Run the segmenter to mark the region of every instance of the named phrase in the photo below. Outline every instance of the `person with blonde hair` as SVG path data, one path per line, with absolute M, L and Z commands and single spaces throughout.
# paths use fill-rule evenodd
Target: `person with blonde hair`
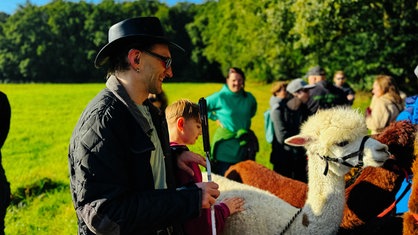
M 181 99 L 166 107 L 166 117 L 169 131 L 170 143 L 172 154 L 175 157 L 183 152 L 189 150 L 187 145 L 193 145 L 202 133 L 201 128 L 201 123 L 199 109 L 198 105 L 186 99 Z M 227 218 L 231 215 L 240 211 L 244 210 L 243 206 L 244 202 L 242 198 L 236 197 L 226 198 L 220 202 L 214 205 L 216 226 L 217 233 L 222 232 Z M 202 209 L 200 216 L 186 221 L 183 226 L 185 234 L 190 235 L 211 235 L 211 215 L 210 209 Z M 193 169 L 194 175 L 192 176 L 188 173 L 180 169 L 175 172 L 177 187 L 182 187 L 190 184 L 202 182 L 202 173 L 197 163 L 189 163 L 189 167 Z
M 372 91 L 373 95 L 370 106 L 366 110 L 366 124 L 368 129 L 371 130 L 371 134 L 375 134 L 379 133 L 392 122 L 396 120 L 396 118 L 403 109 L 403 101 L 400 95 L 400 93 L 395 81 L 391 76 L 385 75 L 379 75 L 375 78 Z

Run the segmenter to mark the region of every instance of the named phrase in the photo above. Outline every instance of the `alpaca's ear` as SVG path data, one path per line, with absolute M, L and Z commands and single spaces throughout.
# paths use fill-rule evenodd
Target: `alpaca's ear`
M 295 136 L 290 137 L 285 140 L 285 143 L 292 146 L 304 146 L 310 142 L 312 141 L 312 139 L 306 136 L 299 135 L 295 135 Z

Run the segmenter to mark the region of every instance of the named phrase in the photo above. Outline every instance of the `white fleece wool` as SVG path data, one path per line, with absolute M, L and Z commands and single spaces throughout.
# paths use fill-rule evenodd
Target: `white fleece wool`
M 299 214 L 295 217 L 299 209 L 268 192 L 251 186 L 232 181 L 224 177 L 212 174 L 212 180 L 220 186 L 221 193 L 219 200 L 228 197 L 242 197 L 245 201 L 245 211 L 232 215 L 227 219 L 223 235 L 272 235 L 281 234 L 287 228 L 284 234 L 301 235 L 309 235 L 313 234 L 324 235 L 336 234 L 342 219 L 345 200 L 345 186 L 344 175 L 351 169 L 338 162 L 328 162 L 328 166 L 321 156 L 332 158 L 340 158 L 357 151 L 363 138 L 367 133 L 364 118 L 359 112 L 348 108 L 336 108 L 317 112 L 302 125 L 301 134 L 285 140 L 294 145 L 303 146 L 307 149 L 308 157 L 308 194 L 306 203 Z M 364 151 L 364 166 L 380 166 L 388 157 L 387 146 L 373 139 L 369 139 L 365 142 Z M 358 156 L 346 160 L 351 164 L 356 165 L 358 161 Z M 325 176 L 324 171 L 328 167 L 327 173 Z M 206 172 L 203 177 L 206 178 Z
M 251 186 L 239 183 L 218 175 L 212 174 L 212 180 L 219 184 L 221 193 L 217 201 L 230 197 L 241 197 L 245 199 L 245 211 L 233 215 L 228 218 L 225 225 L 225 229 L 223 235 L 239 235 L 243 234 L 254 235 L 258 234 L 262 235 L 273 234 L 279 234 L 286 225 L 278 221 L 286 221 L 290 220 L 291 216 L 296 213 L 298 209 L 283 201 L 283 200 L 268 192 Z M 205 172 L 203 172 L 203 181 L 207 181 L 207 177 Z

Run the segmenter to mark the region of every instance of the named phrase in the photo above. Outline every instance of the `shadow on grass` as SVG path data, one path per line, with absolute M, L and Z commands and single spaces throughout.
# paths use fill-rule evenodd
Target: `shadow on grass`
M 17 188 L 17 189 L 11 196 L 11 204 L 9 205 L 21 206 L 25 205 L 27 200 L 31 200 L 32 198 L 40 196 L 49 192 L 61 191 L 65 190 L 69 190 L 69 186 L 68 183 L 66 183 L 54 181 L 48 178 L 43 178 L 38 181 L 26 186 Z

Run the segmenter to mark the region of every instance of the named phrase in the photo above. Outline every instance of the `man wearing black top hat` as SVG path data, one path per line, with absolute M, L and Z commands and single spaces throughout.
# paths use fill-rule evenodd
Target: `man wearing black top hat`
M 180 46 L 166 39 L 160 21 L 154 17 L 129 18 L 116 24 L 109 29 L 108 42 L 99 52 L 95 60 L 95 67 L 108 66 L 108 72 L 106 86 L 88 105 L 83 112 L 73 132 L 70 143 L 68 156 L 72 197 L 78 220 L 79 234 L 182 234 L 179 224 L 190 218 L 197 217 L 201 208 L 209 208 L 219 194 L 218 185 L 212 182 L 187 185 L 181 188 L 174 188 L 173 167 L 184 167 L 189 160 L 204 165 L 204 159 L 187 151 L 175 159 L 170 155 L 168 133 L 165 117 L 147 100 L 149 93 L 156 94 L 162 92 L 162 81 L 173 76 L 169 47 L 170 45 L 182 50 Z

